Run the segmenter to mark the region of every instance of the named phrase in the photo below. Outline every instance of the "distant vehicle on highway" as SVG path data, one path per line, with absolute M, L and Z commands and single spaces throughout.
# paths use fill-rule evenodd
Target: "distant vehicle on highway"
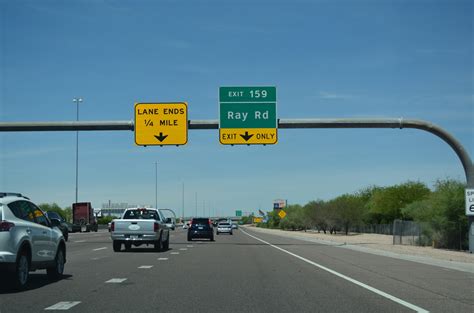
M 170 230 L 166 224 L 165 219 L 159 210 L 152 208 L 130 208 L 125 210 L 121 218 L 122 219 L 114 219 L 111 223 L 110 228 L 111 238 L 113 242 L 113 250 L 117 252 L 121 251 L 122 244 L 124 244 L 127 251 L 133 246 L 147 245 L 152 244 L 156 251 L 167 250 L 169 249 Z
M 238 224 L 233 222 L 232 221 L 231 227 L 232 225 L 232 229 L 238 229 Z
M 94 214 L 94 211 L 92 207 L 90 202 L 83 202 L 79 203 L 73 203 L 72 207 L 73 221 L 73 232 L 77 230 L 81 232 L 88 232 L 93 231 L 98 232 L 98 227 L 97 220 Z
M 29 272 L 41 269 L 46 269 L 48 276 L 53 279 L 58 279 L 62 277 L 66 260 L 66 246 L 64 237 L 59 228 L 60 222 L 57 218 L 48 219 L 45 213 L 26 197 L 22 196 L 21 194 L 0 192 L 0 283 L 10 283 L 14 288 L 22 290 L 27 286 L 29 278 Z
M 61 231 L 64 237 L 65 241 L 68 241 L 69 227 L 70 227 L 63 217 L 56 212 L 52 211 L 47 211 L 46 214 L 47 216 L 50 220 L 55 219 L 59 220 L 60 221 L 60 225 L 58 227 Z
M 219 222 L 217 226 L 216 234 L 218 235 L 221 233 L 227 233 L 231 235 L 233 234 L 232 227 L 232 225 L 228 222 Z
M 182 228 L 184 229 L 188 229 L 190 227 L 191 223 L 191 221 L 185 221 L 183 224 Z
M 208 218 L 193 218 L 190 227 L 188 228 L 187 241 L 191 241 L 196 238 L 206 238 L 211 240 L 209 241 L 214 241 L 214 233 L 212 223 L 210 219 Z

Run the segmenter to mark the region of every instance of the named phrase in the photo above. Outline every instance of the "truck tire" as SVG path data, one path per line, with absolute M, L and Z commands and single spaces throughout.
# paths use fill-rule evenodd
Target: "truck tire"
M 121 250 L 121 244 L 122 246 L 121 242 L 115 240 L 114 242 L 113 240 L 113 248 L 114 252 L 120 252 Z
M 170 241 L 169 243 L 170 237 L 168 233 L 167 239 L 164 243 L 163 241 L 163 250 L 165 251 L 169 250 L 169 245 Z
M 132 244 L 128 242 L 125 242 L 125 249 L 126 251 L 130 251 L 131 249 Z
M 154 250 L 158 252 L 162 251 L 162 246 L 163 248 L 161 238 L 161 236 L 159 240 L 154 242 Z

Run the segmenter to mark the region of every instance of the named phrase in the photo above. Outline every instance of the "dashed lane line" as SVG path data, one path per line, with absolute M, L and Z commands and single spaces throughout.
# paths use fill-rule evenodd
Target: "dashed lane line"
M 171 255 L 178 255 L 181 253 L 177 252 L 171 252 Z
M 185 251 L 188 249 L 186 248 L 181 248 L 178 250 Z
M 125 281 L 126 280 L 128 279 L 126 278 L 114 278 L 112 279 L 111 279 L 105 282 L 106 283 L 121 283 Z
M 274 248 L 312 265 L 332 274 L 361 287 L 379 295 L 383 297 L 399 304 L 417 312 L 424 313 L 428 313 L 429 311 L 410 303 L 389 294 L 356 280 L 326 267 L 296 254 L 272 244 L 248 233 L 246 231 L 242 230 L 243 233 L 257 240 Z
M 109 249 L 106 247 L 103 247 L 99 248 L 93 249 L 93 251 L 98 251 L 106 249 Z
M 153 267 L 153 265 L 141 265 L 143 266 L 139 266 L 138 269 L 149 269 Z
M 44 309 L 45 310 L 68 310 L 73 307 L 81 303 L 81 301 L 62 301 L 64 302 L 59 302 L 51 306 Z
M 162 257 L 157 259 L 160 261 L 164 261 L 168 260 L 168 258 Z

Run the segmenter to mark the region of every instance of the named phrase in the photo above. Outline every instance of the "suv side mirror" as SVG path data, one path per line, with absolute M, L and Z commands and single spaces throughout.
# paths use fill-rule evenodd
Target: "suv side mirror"
M 50 221 L 51 221 L 51 225 L 54 227 L 59 227 L 61 223 L 59 219 L 55 218 L 51 218 Z
M 166 218 L 165 221 L 165 223 L 172 223 L 172 219 L 170 218 Z

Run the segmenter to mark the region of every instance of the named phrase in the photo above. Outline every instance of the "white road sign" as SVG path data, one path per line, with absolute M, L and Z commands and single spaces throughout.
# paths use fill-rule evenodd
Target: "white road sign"
M 466 189 L 465 192 L 466 213 L 466 215 L 470 216 L 474 216 L 474 189 Z

